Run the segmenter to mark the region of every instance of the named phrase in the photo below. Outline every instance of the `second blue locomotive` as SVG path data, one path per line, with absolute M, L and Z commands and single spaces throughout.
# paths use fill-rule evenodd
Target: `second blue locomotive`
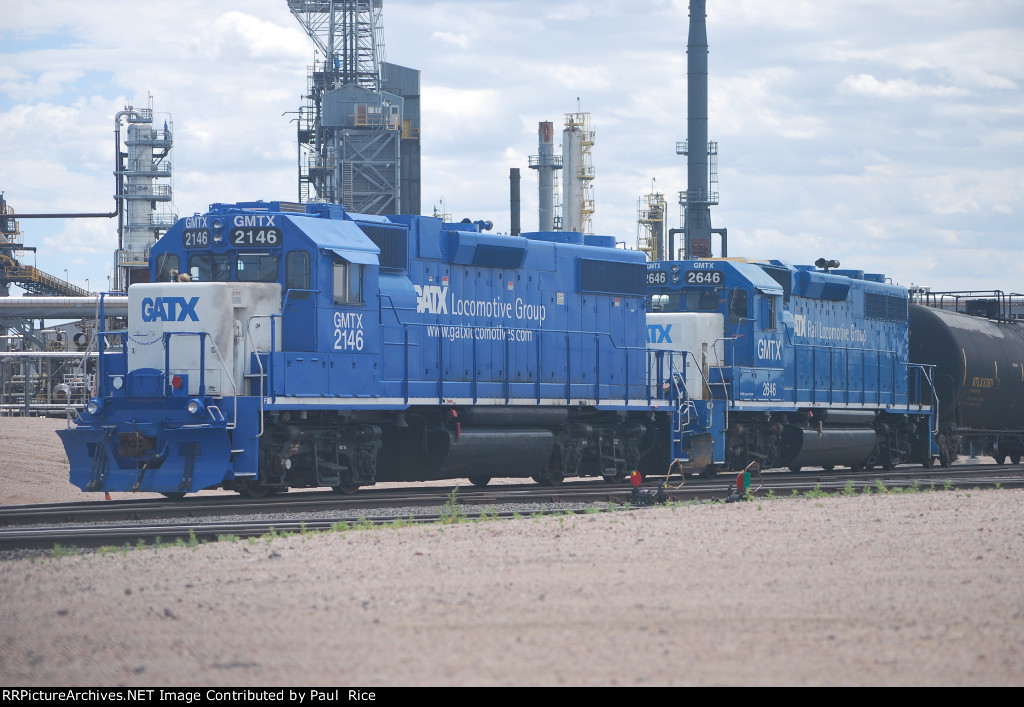
M 679 412 L 671 429 L 660 437 L 671 460 L 678 460 L 685 470 L 701 473 L 743 469 L 754 460 L 764 468 L 818 466 L 829 470 L 836 466 L 891 468 L 898 463 L 915 462 L 930 465 L 936 450 L 933 440 L 931 367 L 909 362 L 908 291 L 885 282 L 883 276 L 854 271 L 828 271 L 837 264 L 819 261 L 818 266 L 791 266 L 780 262 L 722 258 L 649 263 L 649 339 L 651 348 L 681 352 L 686 364 L 671 373 Z

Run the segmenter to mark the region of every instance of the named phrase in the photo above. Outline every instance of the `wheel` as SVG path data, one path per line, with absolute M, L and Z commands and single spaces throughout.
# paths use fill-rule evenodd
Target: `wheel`
M 359 484 L 353 483 L 342 483 L 342 484 L 331 487 L 335 493 L 345 495 L 351 495 L 356 493 L 359 487 Z
M 1003 465 L 1005 462 L 1007 457 L 1005 455 L 997 453 L 994 457 L 995 461 L 997 465 Z
M 827 464 L 822 467 L 824 471 L 828 472 L 832 472 L 834 469 L 834 465 L 830 464 Z
M 161 492 L 161 494 L 168 499 L 176 501 L 184 499 L 185 492 Z
M 623 472 L 621 473 L 617 473 L 613 475 L 606 475 L 602 477 L 606 483 L 613 484 L 619 484 L 624 482 L 629 476 Z
M 790 471 L 795 473 L 800 471 L 802 467 L 798 465 L 794 465 L 788 467 Z
M 925 468 L 929 468 L 933 467 L 935 461 L 934 457 L 929 453 L 922 462 L 922 466 Z
M 1020 464 L 1021 459 L 1021 455 L 1019 454 L 1011 454 L 1010 457 L 1010 461 L 1015 465 Z
M 564 479 L 564 471 L 562 465 L 562 458 L 560 450 L 557 448 L 553 449 L 546 468 L 530 476 L 536 483 L 546 486 L 552 486 L 561 484 Z
M 472 485 L 478 487 L 486 487 L 492 477 L 489 476 L 476 475 L 467 477 Z

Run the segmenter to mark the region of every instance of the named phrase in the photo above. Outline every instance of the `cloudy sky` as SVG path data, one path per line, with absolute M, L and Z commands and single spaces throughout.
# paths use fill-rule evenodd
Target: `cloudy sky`
M 711 209 L 714 226 L 729 228 L 729 254 L 806 263 L 827 255 L 849 267 L 887 274 L 901 284 L 924 284 L 936 289 L 1024 289 L 1024 3 L 1009 0 L 708 0 L 710 138 L 719 143 L 720 205 Z M 295 129 L 288 114 L 299 107 L 314 46 L 282 0 L 180 0 L 155 4 L 116 0 L 48 0 L 36 3 L 6 3 L 0 30 L 0 189 L 17 212 L 112 211 L 113 118 L 128 103 L 173 119 L 174 207 L 179 216 L 201 211 L 211 202 L 297 198 Z M 454 218 L 491 219 L 497 232 L 508 232 L 508 168 L 523 168 L 523 228 L 537 228 L 536 174 L 527 169 L 527 156 L 537 153 L 537 123 L 549 119 L 560 130 L 566 112 L 589 111 L 596 132 L 593 230 L 635 246 L 638 197 L 654 190 L 667 194 L 677 226 L 676 194 L 686 189 L 685 162 L 673 149 L 685 137 L 687 0 L 450 0 L 445 2 L 384 0 L 386 60 L 422 70 L 423 213 L 442 205 Z M 25 243 L 40 250 L 27 258 L 42 269 L 82 284 L 106 283 L 117 238 L 113 220 L 23 220 Z

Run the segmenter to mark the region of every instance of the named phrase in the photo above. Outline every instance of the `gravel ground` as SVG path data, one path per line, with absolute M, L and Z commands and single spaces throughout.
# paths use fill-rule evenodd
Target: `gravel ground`
M 30 686 L 591 685 L 1024 685 L 1024 490 L 1000 490 L 755 501 L 741 504 L 700 505 L 555 518 L 324 534 L 0 563 L 0 685 Z M 66 482 L 67 466 L 54 431 L 62 420 L 0 418 L 0 504 L 69 501 L 88 497 Z

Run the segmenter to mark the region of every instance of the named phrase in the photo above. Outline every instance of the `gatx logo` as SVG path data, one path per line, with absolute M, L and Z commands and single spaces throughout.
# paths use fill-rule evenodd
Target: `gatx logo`
M 446 299 L 449 288 L 436 285 L 414 285 L 417 295 L 417 313 L 427 312 L 433 314 L 447 314 L 448 312 Z
M 647 337 L 648 343 L 673 343 L 670 333 L 671 332 L 672 324 L 661 325 L 657 324 L 648 324 L 647 329 Z
M 199 318 L 195 310 L 200 297 L 193 297 L 187 300 L 183 297 L 164 297 L 150 298 L 142 299 L 141 314 L 143 322 L 166 321 L 183 321 L 187 320 L 199 322 Z

